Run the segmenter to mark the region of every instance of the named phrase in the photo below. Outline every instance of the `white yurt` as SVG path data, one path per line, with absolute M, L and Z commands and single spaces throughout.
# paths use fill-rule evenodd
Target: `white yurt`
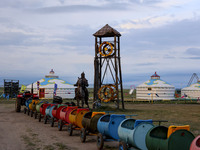
M 59 78 L 59 76 L 55 75 L 55 73 L 52 68 L 48 75 L 45 75 L 45 78 L 39 80 L 33 83 L 33 90 L 34 93 L 38 93 L 40 99 L 41 98 L 53 98 L 53 95 L 56 94 L 56 96 L 59 96 L 63 98 L 68 98 L 70 99 L 75 97 L 75 87 L 67 82 Z M 26 90 L 31 91 L 32 85 L 32 84 L 31 84 L 27 86 Z M 55 87 L 56 85 L 56 89 Z
M 175 87 L 172 85 L 160 79 L 160 76 L 155 72 L 156 73 L 151 76 L 151 79 L 141 84 L 136 87 L 136 97 L 137 99 L 152 100 L 170 100 L 175 99 L 174 97 L 175 91 Z
M 198 82 L 190 85 L 191 86 L 186 87 L 181 90 L 181 96 L 185 98 L 198 99 L 200 99 L 200 79 Z

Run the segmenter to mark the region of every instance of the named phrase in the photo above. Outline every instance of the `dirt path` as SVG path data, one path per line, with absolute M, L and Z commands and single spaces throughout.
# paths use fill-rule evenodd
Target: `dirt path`
M 69 149 L 76 150 L 95 150 L 97 149 L 96 144 L 96 136 L 93 136 L 87 137 L 87 142 L 85 143 L 81 143 L 80 141 L 79 132 L 75 131 L 71 137 L 67 133 L 66 129 L 62 129 L 64 130 L 59 132 L 57 127 L 50 127 L 50 124 L 45 124 L 42 122 L 38 122 L 38 119 L 31 118 L 31 117 L 24 114 L 22 113 L 24 112 L 16 113 L 14 110 L 14 104 L 0 104 L 0 150 L 71 150 Z M 113 145 L 111 142 L 112 146 L 105 145 L 106 149 L 117 149 L 117 145 L 116 141 Z

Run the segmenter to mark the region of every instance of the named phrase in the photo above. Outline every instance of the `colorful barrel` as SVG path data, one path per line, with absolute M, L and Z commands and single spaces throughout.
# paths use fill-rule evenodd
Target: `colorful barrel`
M 30 109 L 29 106 L 29 105 L 32 101 L 32 99 L 29 99 L 25 101 L 25 104 L 28 109 Z
M 40 112 L 44 117 L 45 113 L 46 108 L 51 104 L 45 103 L 43 103 L 40 108 Z
M 112 138 L 116 140 L 120 139 L 119 138 L 118 133 L 118 128 L 121 122 L 122 122 L 125 118 L 126 120 L 125 115 L 110 114 L 112 115 L 106 114 L 108 115 L 104 115 L 100 117 L 97 124 L 97 128 L 100 133 L 104 135 Z
M 69 116 L 70 114 L 73 110 L 78 108 L 78 106 L 68 106 L 66 111 L 64 121 L 68 123 L 70 123 Z
M 36 105 L 36 109 L 37 113 L 40 113 L 40 109 L 41 105 L 45 102 L 42 101 L 40 102 Z
M 69 119 L 70 123 L 78 127 L 83 128 L 82 123 L 83 115 L 84 117 L 85 113 L 89 112 L 89 109 L 87 108 L 80 108 L 72 110 L 70 114 L 69 115 Z
M 193 141 L 194 137 L 194 135 L 190 132 L 186 130 L 180 129 L 182 130 L 178 130 L 172 133 L 169 138 L 167 138 L 168 128 L 163 126 L 158 126 L 156 127 L 152 127 L 154 128 L 150 129 L 146 136 L 146 145 L 148 149 L 149 150 L 158 150 L 156 149 L 163 150 L 189 150 L 191 142 Z
M 96 133 L 98 132 L 97 127 L 97 123 L 100 117 L 106 114 L 104 113 L 106 112 L 90 112 L 92 111 L 88 112 L 83 116 L 82 123 L 83 127 L 87 130 L 92 133 Z
M 36 109 L 36 105 L 41 101 L 37 100 L 32 100 L 32 101 L 29 105 L 29 109 L 33 111 L 37 110 Z
M 190 146 L 190 150 L 200 150 L 200 135 L 196 137 L 192 142 Z
M 57 105 L 55 104 L 50 104 L 46 107 L 45 111 L 45 115 L 48 116 L 50 116 L 50 111 L 51 107 Z
M 59 105 L 55 106 L 52 110 L 52 116 L 57 119 L 60 119 L 60 112 L 62 109 L 63 108 L 67 106 L 65 105 Z
M 67 112 L 67 107 L 66 106 L 62 108 L 60 112 L 60 115 L 59 120 L 60 118 L 63 122 L 65 120 L 66 110 Z
M 49 111 L 49 116 L 52 118 L 54 118 L 52 112 L 55 107 L 57 107 L 57 105 L 55 105 L 51 107 Z
M 128 119 L 123 120 L 119 126 L 118 131 L 118 133 L 120 140 L 126 142 L 129 146 L 133 146 L 140 149 L 145 150 L 147 150 L 146 143 L 145 144 L 146 135 L 150 129 L 154 127 L 152 120 L 137 120 L 130 118 Z

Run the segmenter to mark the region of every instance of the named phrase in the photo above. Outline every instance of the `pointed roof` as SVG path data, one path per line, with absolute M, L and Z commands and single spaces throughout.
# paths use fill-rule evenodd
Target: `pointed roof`
M 155 72 L 151 77 L 151 79 L 137 86 L 138 87 L 167 87 L 174 88 L 174 86 L 160 79 L 160 76 Z
M 96 37 L 108 37 L 121 36 L 121 35 L 118 31 L 111 27 L 107 24 L 95 33 L 93 35 Z
M 186 90 L 195 91 L 193 90 L 198 91 L 200 91 L 200 81 L 198 79 L 197 83 L 192 84 L 188 87 L 186 87 L 182 89 L 183 91 Z
M 53 70 L 52 68 L 48 75 L 45 75 L 45 78 L 59 78 L 59 76 L 55 75 L 55 72 Z
M 160 76 L 155 72 L 151 77 L 151 79 L 160 79 Z

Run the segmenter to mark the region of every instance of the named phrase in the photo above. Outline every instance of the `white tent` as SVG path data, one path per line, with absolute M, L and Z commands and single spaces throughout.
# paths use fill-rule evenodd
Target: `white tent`
M 136 87 L 136 98 L 139 99 L 156 100 L 170 100 L 175 99 L 174 97 L 175 91 L 175 87 L 172 85 L 160 79 L 160 76 L 156 74 L 156 71 L 155 74 L 151 76 L 151 79 L 143 83 Z
M 192 84 L 188 87 L 183 88 L 181 91 L 181 96 L 185 98 L 198 99 L 200 98 L 200 81 L 199 81 L 196 83 Z
M 45 78 L 39 80 L 33 83 L 33 92 L 38 94 L 40 98 L 53 98 L 54 92 L 54 88 L 56 83 L 57 85 L 56 96 L 61 96 L 63 98 L 70 98 L 70 99 L 75 97 L 75 87 L 67 82 L 61 79 L 57 76 L 56 76 L 54 71 L 52 69 L 49 74 L 45 76 Z M 27 90 L 31 91 L 32 85 L 31 83 L 30 85 L 28 85 L 26 90 Z

